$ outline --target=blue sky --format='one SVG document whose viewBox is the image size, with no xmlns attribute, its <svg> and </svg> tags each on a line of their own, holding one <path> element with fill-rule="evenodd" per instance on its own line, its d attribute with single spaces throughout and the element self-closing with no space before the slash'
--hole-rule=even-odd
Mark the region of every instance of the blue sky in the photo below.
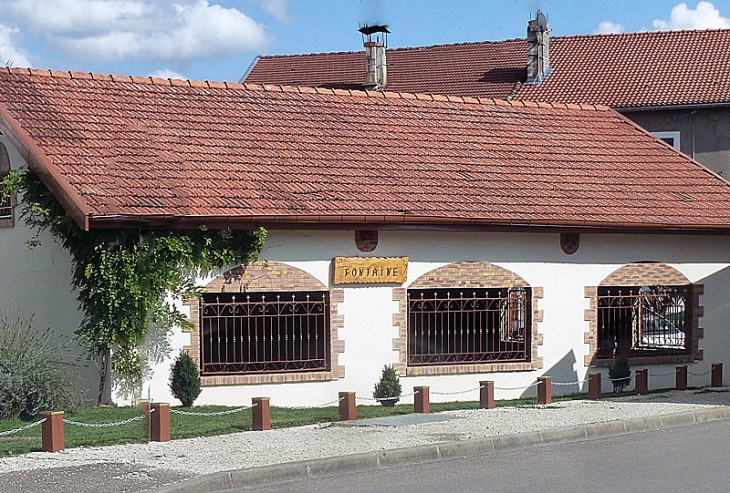
<svg viewBox="0 0 730 493">
<path fill-rule="evenodd" d="M 289 54 L 334 51 L 355 51 L 363 48 L 357 28 L 363 24 L 383 23 L 390 25 L 389 47 L 415 46 L 524 37 L 528 20 L 539 9 L 546 13 L 554 35 L 567 35 L 648 30 L 730 28 L 730 0 L 696 1 L 658 0 L 264 0 L 1 0 L 3 15 L 0 19 L 0 60 L 13 66 L 130 75 L 176 77 L 205 80 L 238 81 L 257 54 Z"/>
</svg>

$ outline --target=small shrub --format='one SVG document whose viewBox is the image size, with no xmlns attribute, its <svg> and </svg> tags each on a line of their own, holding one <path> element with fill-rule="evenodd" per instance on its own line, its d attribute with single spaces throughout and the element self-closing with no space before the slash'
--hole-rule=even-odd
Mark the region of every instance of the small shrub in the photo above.
<svg viewBox="0 0 730 493">
<path fill-rule="evenodd" d="M 37 417 L 42 411 L 74 411 L 82 405 L 83 399 L 81 391 L 74 383 L 73 370 L 78 367 L 78 357 L 74 358 L 68 343 L 59 343 L 54 341 L 52 329 L 38 330 L 34 328 L 32 319 L 10 318 L 5 314 L 0 314 L 0 419 L 10 419 L 17 418 L 28 420 Z"/>
<path fill-rule="evenodd" d="M 621 392 L 629 385 L 631 378 L 631 370 L 627 358 L 623 356 L 618 356 L 609 366 L 608 372 L 609 378 L 613 385 L 613 392 Z"/>
<path fill-rule="evenodd" d="M 182 351 L 171 367 L 171 371 L 169 387 L 174 396 L 181 401 L 183 407 L 190 407 L 201 392 L 201 381 L 197 366 L 188 353 Z"/>
<path fill-rule="evenodd" d="M 379 382 L 375 385 L 373 394 L 374 398 L 379 399 L 381 404 L 384 406 L 394 406 L 399 400 L 402 390 L 398 374 L 392 366 L 385 365 Z"/>
</svg>

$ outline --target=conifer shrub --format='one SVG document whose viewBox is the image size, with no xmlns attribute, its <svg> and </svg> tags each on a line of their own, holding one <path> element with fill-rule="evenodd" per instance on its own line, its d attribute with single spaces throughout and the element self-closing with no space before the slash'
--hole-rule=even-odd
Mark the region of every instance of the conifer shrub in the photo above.
<svg viewBox="0 0 730 493">
<path fill-rule="evenodd" d="M 385 365 L 382 371 L 381 377 L 378 383 L 374 387 L 373 397 L 378 400 L 384 406 L 392 407 L 399 401 L 402 389 L 398 375 L 393 366 Z"/>
<path fill-rule="evenodd" d="M 613 362 L 609 365 L 608 372 L 609 378 L 613 385 L 614 392 L 621 392 L 629 385 L 631 378 L 631 371 L 627 357 L 621 356 L 617 356 Z"/>
<path fill-rule="evenodd" d="M 196 364 L 187 352 L 182 351 L 171 367 L 171 372 L 169 386 L 172 393 L 177 399 L 181 401 L 183 407 L 191 407 L 201 392 L 201 381 L 198 369 Z"/>
<path fill-rule="evenodd" d="M 0 419 L 18 419 L 28 420 L 38 417 L 42 411 L 73 411 L 83 405 L 83 396 L 74 379 L 79 366 L 78 357 L 74 357 L 72 347 L 66 342 L 58 342 L 52 329 L 36 329 L 33 325 L 33 319 L 11 318 L 5 314 L 0 314 Z"/>
</svg>

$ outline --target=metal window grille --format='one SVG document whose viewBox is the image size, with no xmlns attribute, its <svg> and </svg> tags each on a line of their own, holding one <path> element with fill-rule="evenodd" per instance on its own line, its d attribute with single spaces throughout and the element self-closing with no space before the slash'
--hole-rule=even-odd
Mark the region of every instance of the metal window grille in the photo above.
<svg viewBox="0 0 730 493">
<path fill-rule="evenodd" d="M 689 332 L 687 302 L 688 286 L 623 286 L 598 288 L 598 357 L 611 357 L 615 354 L 627 352 L 634 356 L 658 354 L 688 353 L 691 339 Z"/>
<path fill-rule="evenodd" d="M 12 200 L 11 196 L 5 196 L 0 190 L 0 219 L 9 218 L 7 217 L 12 217 Z M 0 186 L 2 181 L 0 177 Z"/>
<path fill-rule="evenodd" d="M 315 371 L 325 371 L 329 369 L 330 338 L 329 333 L 329 292 L 312 292 L 262 293 L 227 293 L 207 294 L 203 296 L 201 314 L 201 374 L 247 374 Z"/>
<path fill-rule="evenodd" d="M 456 288 L 426 290 L 408 290 L 408 363 L 413 366 L 447 364 L 518 361 L 530 361 L 531 351 L 531 320 L 530 316 L 531 296 L 529 288 L 501 288 L 469 290 L 465 292 Z"/>
</svg>

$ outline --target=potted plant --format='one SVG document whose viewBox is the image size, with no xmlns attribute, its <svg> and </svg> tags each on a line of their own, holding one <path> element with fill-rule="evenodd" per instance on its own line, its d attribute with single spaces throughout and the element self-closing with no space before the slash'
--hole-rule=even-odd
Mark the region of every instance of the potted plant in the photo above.
<svg viewBox="0 0 730 493">
<path fill-rule="evenodd" d="M 621 392 L 629 385 L 631 378 L 631 371 L 627 357 L 621 356 L 617 356 L 613 362 L 609 366 L 608 375 L 613 385 L 613 389 L 614 393 Z"/>
<path fill-rule="evenodd" d="M 374 387 L 373 397 L 379 401 L 384 406 L 393 407 L 399 400 L 402 390 L 398 375 L 392 366 L 385 365 L 382 371 L 380 380 Z"/>
</svg>

